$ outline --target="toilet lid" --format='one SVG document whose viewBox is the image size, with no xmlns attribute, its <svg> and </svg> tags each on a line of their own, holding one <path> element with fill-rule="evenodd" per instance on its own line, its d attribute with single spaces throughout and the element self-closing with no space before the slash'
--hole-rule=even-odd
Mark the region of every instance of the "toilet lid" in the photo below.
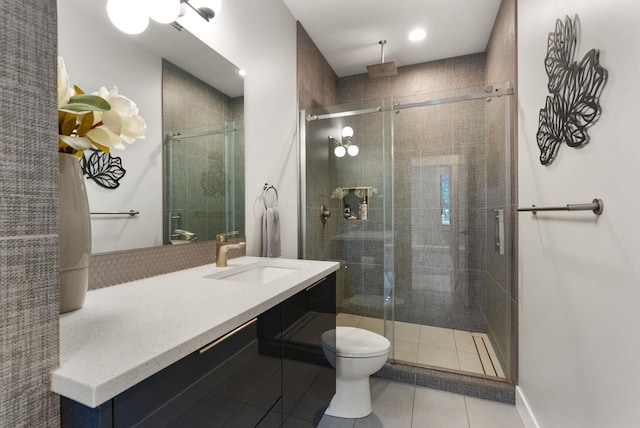
<svg viewBox="0 0 640 428">
<path fill-rule="evenodd" d="M 338 326 L 335 330 L 329 330 L 323 333 L 321 337 L 323 346 L 336 353 L 337 356 L 362 358 L 380 356 L 388 353 L 390 346 L 389 340 L 382 336 L 373 332 L 359 328 Z"/>
</svg>

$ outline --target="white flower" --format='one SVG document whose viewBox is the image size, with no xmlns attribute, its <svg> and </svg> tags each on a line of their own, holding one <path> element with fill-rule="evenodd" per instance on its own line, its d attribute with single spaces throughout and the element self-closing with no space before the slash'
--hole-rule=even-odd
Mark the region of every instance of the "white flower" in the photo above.
<svg viewBox="0 0 640 428">
<path fill-rule="evenodd" d="M 138 115 L 138 108 L 136 104 L 125 96 L 119 95 L 117 87 L 115 87 L 109 92 L 105 87 L 101 87 L 99 92 L 93 94 L 104 98 L 111 106 L 111 110 L 103 112 L 95 112 L 94 123 L 102 122 L 102 125 L 98 126 L 90 131 L 87 136 L 99 144 L 109 147 L 120 149 L 124 149 L 121 141 L 131 144 L 137 140 L 145 138 L 146 128 L 146 124 L 143 118 Z"/>
<path fill-rule="evenodd" d="M 88 95 L 78 88 L 72 86 L 62 57 L 58 57 L 57 70 L 58 98 L 58 128 L 59 132 L 58 151 L 66 153 L 76 153 L 91 149 L 99 149 L 109 153 L 110 148 L 125 149 L 123 142 L 131 144 L 137 140 L 145 138 L 146 124 L 144 120 L 138 113 L 138 108 L 134 102 L 118 93 L 117 86 L 110 91 L 102 86 L 99 92 Z"/>
<path fill-rule="evenodd" d="M 75 93 L 73 86 L 71 85 L 69 76 L 66 70 L 66 66 L 62 57 L 58 55 L 57 66 L 57 79 L 58 101 L 58 107 L 64 106 Z"/>
</svg>

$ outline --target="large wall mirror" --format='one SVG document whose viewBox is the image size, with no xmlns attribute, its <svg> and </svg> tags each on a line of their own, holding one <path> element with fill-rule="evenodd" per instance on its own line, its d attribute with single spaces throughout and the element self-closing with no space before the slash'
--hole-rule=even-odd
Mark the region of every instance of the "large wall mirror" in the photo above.
<svg viewBox="0 0 640 428">
<path fill-rule="evenodd" d="M 244 231 L 244 162 L 243 79 L 238 73 L 238 68 L 186 30 L 152 22 L 144 33 L 132 36 L 122 33 L 111 24 L 107 16 L 105 0 L 58 0 L 58 25 L 59 55 L 63 57 L 72 83 L 89 93 L 98 91 L 100 87 L 113 88 L 135 102 L 147 124 L 146 137 L 120 151 L 112 150 L 112 156 L 120 157 L 125 173 L 116 189 L 107 189 L 87 179 L 90 210 L 95 213 L 139 211 L 138 215 L 114 214 L 92 214 L 92 253 L 99 253 L 167 244 L 181 244 L 215 238 L 215 234 L 231 230 Z"/>
</svg>

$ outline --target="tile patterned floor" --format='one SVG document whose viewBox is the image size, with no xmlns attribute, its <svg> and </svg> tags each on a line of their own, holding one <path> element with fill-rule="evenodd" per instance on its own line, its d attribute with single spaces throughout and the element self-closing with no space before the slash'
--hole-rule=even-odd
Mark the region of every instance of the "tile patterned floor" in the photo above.
<svg viewBox="0 0 640 428">
<path fill-rule="evenodd" d="M 485 333 L 478 333 L 400 322 L 395 322 L 395 338 L 394 357 L 396 361 L 416 365 L 441 368 L 477 374 L 504 379 L 505 375 L 499 363 L 494 350 L 488 337 Z M 337 325 L 358 327 L 384 335 L 384 320 L 343 313 L 337 315 Z"/>
<path fill-rule="evenodd" d="M 377 378 L 372 378 L 372 399 L 373 413 L 364 418 L 356 419 L 337 418 L 325 415 L 320 421 L 319 428 L 525 428 L 514 406 L 420 387 L 399 383 Z"/>
</svg>

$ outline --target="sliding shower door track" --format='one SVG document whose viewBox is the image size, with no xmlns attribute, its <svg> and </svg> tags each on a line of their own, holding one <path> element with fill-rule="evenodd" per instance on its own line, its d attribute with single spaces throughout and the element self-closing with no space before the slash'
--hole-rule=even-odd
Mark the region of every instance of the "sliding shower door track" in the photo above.
<svg viewBox="0 0 640 428">
<path fill-rule="evenodd" d="M 426 100 L 418 102 L 401 104 L 399 103 L 387 108 L 379 107 L 323 114 L 318 115 L 314 114 L 307 114 L 305 118 L 307 122 L 319 120 L 347 117 L 386 111 L 396 111 L 413 108 L 474 100 L 481 99 L 487 99 L 514 94 L 513 88 L 507 88 L 503 89 L 487 86 L 484 92 L 466 94 L 464 95 L 439 98 Z"/>
</svg>

